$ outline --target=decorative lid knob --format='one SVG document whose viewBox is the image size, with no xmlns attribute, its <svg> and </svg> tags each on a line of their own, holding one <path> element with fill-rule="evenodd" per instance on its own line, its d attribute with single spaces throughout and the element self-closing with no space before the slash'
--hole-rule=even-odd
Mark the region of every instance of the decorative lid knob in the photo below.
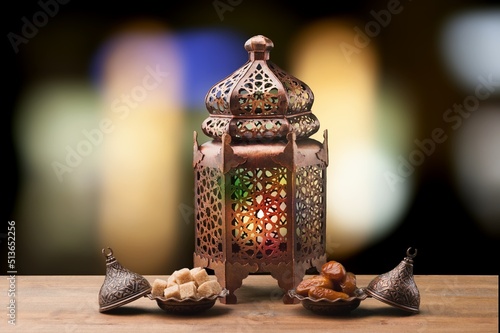
<svg viewBox="0 0 500 333">
<path fill-rule="evenodd" d="M 249 61 L 260 60 L 269 60 L 269 55 L 270 51 L 274 46 L 273 42 L 268 38 L 262 35 L 257 35 L 247 40 L 244 46 L 249 53 Z"/>
</svg>

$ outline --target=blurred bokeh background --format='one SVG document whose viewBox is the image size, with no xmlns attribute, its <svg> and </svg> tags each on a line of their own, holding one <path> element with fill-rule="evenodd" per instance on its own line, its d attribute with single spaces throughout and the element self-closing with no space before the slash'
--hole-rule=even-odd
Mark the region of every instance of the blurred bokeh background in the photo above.
<svg viewBox="0 0 500 333">
<path fill-rule="evenodd" d="M 3 11 L 4 37 L 3 63 L 4 69 L 2 164 L 4 213 L 0 225 L 1 271 L 7 271 L 6 221 L 16 221 L 16 261 L 18 274 L 104 274 L 105 264 L 100 249 L 110 246 L 123 266 L 142 274 L 169 274 L 175 269 L 191 266 L 194 246 L 192 157 L 193 131 L 197 131 L 200 144 L 208 140 L 199 129 L 207 114 L 204 104 L 205 94 L 213 85 L 246 63 L 245 40 L 260 33 L 274 41 L 271 61 L 308 84 L 316 95 L 313 110 L 320 120 L 319 142 L 323 130 L 328 128 L 329 142 L 327 241 L 329 258 L 341 261 L 349 271 L 359 274 L 379 274 L 391 269 L 402 260 L 408 247 L 416 247 L 415 274 L 499 274 L 494 258 L 500 239 L 500 6 L 495 1 L 405 0 L 325 2 L 309 1 L 299 5 L 284 1 L 196 1 L 156 2 L 145 0 L 129 5 L 123 2 L 45 0 L 10 2 Z"/>
</svg>

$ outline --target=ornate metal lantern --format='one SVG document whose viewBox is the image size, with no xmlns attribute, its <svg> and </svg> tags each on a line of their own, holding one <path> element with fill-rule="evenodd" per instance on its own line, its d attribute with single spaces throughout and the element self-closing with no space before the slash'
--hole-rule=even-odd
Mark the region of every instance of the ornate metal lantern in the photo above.
<svg viewBox="0 0 500 333">
<path fill-rule="evenodd" d="M 213 139 L 199 146 L 195 131 L 193 164 L 195 181 L 195 242 L 194 265 L 212 269 L 220 282 L 230 293 L 222 302 L 237 303 L 235 292 L 250 273 L 263 272 L 270 273 L 285 292 L 283 297 L 284 304 L 296 302 L 286 292 L 296 287 L 310 267 L 318 270 L 326 260 L 326 169 L 328 164 L 327 131 L 323 133 L 323 144 L 309 137 L 319 130 L 319 120 L 310 112 L 315 96 L 305 83 L 285 72 L 269 60 L 269 54 L 274 44 L 267 37 L 259 35 L 251 38 L 244 44 L 250 59 L 238 70 L 212 87 L 207 93 L 205 102 L 210 115 L 202 124 L 202 131 Z"/>
</svg>

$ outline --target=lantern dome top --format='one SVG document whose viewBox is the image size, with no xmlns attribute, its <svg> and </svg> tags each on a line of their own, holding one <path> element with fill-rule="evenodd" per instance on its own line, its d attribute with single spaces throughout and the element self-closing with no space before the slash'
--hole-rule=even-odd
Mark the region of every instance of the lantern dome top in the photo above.
<svg viewBox="0 0 500 333">
<path fill-rule="evenodd" d="M 205 99 L 206 107 L 210 115 L 202 125 L 204 133 L 217 140 L 225 133 L 229 134 L 232 138 L 249 141 L 268 139 L 273 140 L 285 138 L 289 132 L 295 132 L 297 138 L 308 137 L 319 130 L 319 121 L 311 112 L 314 96 L 310 88 L 302 81 L 287 73 L 270 61 L 270 52 L 274 46 L 273 42 L 265 36 L 257 35 L 247 40 L 244 46 L 249 55 L 249 59 L 244 65 L 221 81 L 215 84 L 208 92 Z"/>
</svg>

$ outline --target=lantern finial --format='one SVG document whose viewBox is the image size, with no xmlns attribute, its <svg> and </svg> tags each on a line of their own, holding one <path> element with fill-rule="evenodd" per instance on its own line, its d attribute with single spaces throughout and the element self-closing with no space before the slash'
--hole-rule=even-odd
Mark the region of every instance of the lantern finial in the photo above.
<svg viewBox="0 0 500 333">
<path fill-rule="evenodd" d="M 269 55 L 270 51 L 274 46 L 273 42 L 268 38 L 262 35 L 257 35 L 247 40 L 245 44 L 245 48 L 249 53 L 249 61 L 260 60 L 269 60 Z"/>
</svg>

